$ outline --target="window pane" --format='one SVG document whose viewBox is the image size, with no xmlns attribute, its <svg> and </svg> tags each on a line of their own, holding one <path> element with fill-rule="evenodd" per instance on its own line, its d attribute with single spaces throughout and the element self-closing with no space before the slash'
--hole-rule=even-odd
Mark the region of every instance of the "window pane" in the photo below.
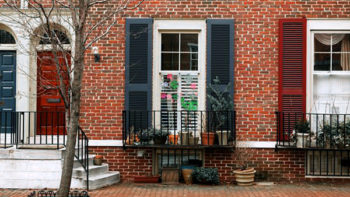
<svg viewBox="0 0 350 197">
<path fill-rule="evenodd" d="M 198 52 L 198 34 L 181 34 L 181 51 L 187 51 L 194 52 Z"/>
<path fill-rule="evenodd" d="M 198 59 L 196 58 L 194 59 L 193 57 L 197 57 L 192 55 L 194 54 L 188 53 L 184 53 L 182 54 L 181 55 L 181 70 L 198 70 Z"/>
<path fill-rule="evenodd" d="M 15 40 L 12 35 L 8 32 L 4 30 L 0 30 L 0 44 L 15 44 Z"/>
<path fill-rule="evenodd" d="M 178 70 L 179 68 L 179 54 L 177 53 L 162 53 L 161 60 L 161 69 L 164 70 Z"/>
<path fill-rule="evenodd" d="M 315 52 L 330 52 L 330 46 L 331 38 L 331 34 L 315 34 L 314 43 L 315 44 L 314 49 Z"/>
<path fill-rule="evenodd" d="M 332 54 L 332 70 L 339 71 L 339 70 L 343 70 L 341 65 L 340 60 L 341 55 L 339 54 Z"/>
<path fill-rule="evenodd" d="M 330 69 L 330 54 L 315 54 L 314 69 L 316 71 L 329 71 Z"/>
<path fill-rule="evenodd" d="M 179 35 L 177 34 L 162 34 L 162 42 L 161 49 L 163 51 L 179 51 Z"/>
<path fill-rule="evenodd" d="M 334 34 L 333 37 L 333 43 L 335 43 L 332 47 L 333 52 L 350 52 L 350 42 L 349 38 L 350 38 L 349 34 Z"/>
<path fill-rule="evenodd" d="M 340 53 L 342 54 L 337 53 L 332 55 L 332 68 L 333 70 L 337 70 L 350 71 L 350 53 Z"/>
</svg>

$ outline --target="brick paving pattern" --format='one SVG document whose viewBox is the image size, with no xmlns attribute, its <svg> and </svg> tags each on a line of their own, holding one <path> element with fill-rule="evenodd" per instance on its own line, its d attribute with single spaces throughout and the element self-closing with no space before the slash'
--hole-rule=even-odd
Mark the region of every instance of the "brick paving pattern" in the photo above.
<svg viewBox="0 0 350 197">
<path fill-rule="evenodd" d="M 190 186 L 184 185 L 172 185 L 150 184 L 128 184 L 125 183 L 116 185 L 97 190 L 91 191 L 89 193 L 91 197 L 171 197 L 175 196 L 188 197 L 218 197 L 222 196 L 247 197 L 300 197 L 304 196 L 311 197 L 350 197 L 350 185 L 348 184 L 337 185 L 323 184 L 307 184 L 299 185 L 295 184 L 266 186 L 260 186 L 242 187 L 231 185 L 210 186 L 194 185 Z M 25 197 L 31 192 L 28 190 L 8 190 L 0 189 L 0 197 Z"/>
</svg>

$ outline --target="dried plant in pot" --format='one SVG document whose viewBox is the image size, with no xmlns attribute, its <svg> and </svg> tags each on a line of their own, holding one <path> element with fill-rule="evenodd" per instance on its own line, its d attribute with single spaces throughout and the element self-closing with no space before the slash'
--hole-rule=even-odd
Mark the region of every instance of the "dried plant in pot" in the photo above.
<svg viewBox="0 0 350 197">
<path fill-rule="evenodd" d="M 248 162 L 247 159 L 251 158 L 252 155 L 251 154 L 249 149 L 246 145 L 246 144 L 242 142 L 236 145 L 240 146 L 235 149 L 235 153 L 237 164 L 239 167 L 240 168 L 233 171 L 233 172 L 235 176 L 235 179 L 238 185 L 241 186 L 249 186 L 254 184 L 255 175 L 256 171 L 254 168 L 248 166 Z M 242 148 L 242 146 L 244 147 L 246 148 Z"/>
<path fill-rule="evenodd" d="M 208 95 L 207 93 L 207 98 L 209 102 L 210 108 L 212 111 L 208 114 L 210 119 L 211 119 L 209 127 L 214 130 L 212 132 L 218 136 L 218 141 L 219 145 L 228 145 L 229 139 L 231 139 L 229 131 L 232 124 L 230 117 L 231 117 L 231 111 L 233 110 L 234 106 L 233 98 L 230 93 L 230 89 L 232 88 L 231 84 L 228 84 L 225 89 L 221 89 L 219 85 L 220 85 L 220 81 L 218 77 L 213 80 L 213 84 L 209 84 L 207 87 Z"/>
</svg>

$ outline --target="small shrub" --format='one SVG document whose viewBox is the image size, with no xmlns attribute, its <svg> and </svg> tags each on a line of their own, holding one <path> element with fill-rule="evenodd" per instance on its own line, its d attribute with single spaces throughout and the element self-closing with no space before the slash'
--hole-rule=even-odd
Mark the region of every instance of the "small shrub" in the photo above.
<svg viewBox="0 0 350 197">
<path fill-rule="evenodd" d="M 193 179 L 195 183 L 210 184 L 216 185 L 220 183 L 219 179 L 218 170 L 217 168 L 205 168 L 199 167 L 201 168 L 195 168 L 192 174 Z"/>
</svg>

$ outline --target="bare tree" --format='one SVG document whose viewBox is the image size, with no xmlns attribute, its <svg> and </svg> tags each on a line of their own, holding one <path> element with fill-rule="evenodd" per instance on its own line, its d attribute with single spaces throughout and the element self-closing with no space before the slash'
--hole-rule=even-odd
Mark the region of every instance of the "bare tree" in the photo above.
<svg viewBox="0 0 350 197">
<path fill-rule="evenodd" d="M 68 137 L 67 138 L 66 151 L 60 185 L 58 195 L 64 197 L 68 195 L 70 189 L 77 134 L 77 130 L 79 126 L 80 106 L 82 80 L 85 63 L 86 51 L 102 38 L 104 38 L 117 23 L 117 19 L 121 18 L 122 14 L 127 10 L 136 9 L 145 0 L 41 0 L 4 0 L 5 4 L 12 12 L 16 13 L 16 17 L 12 16 L 7 16 L 11 22 L 17 25 L 30 36 L 34 44 L 27 52 L 32 55 L 36 55 L 38 44 L 44 44 L 49 45 L 53 55 L 52 58 L 56 68 L 56 79 L 57 83 L 52 84 L 52 88 L 56 88 L 63 100 L 66 113 L 65 121 L 66 121 Z M 60 25 L 71 30 L 72 34 L 69 42 L 63 35 L 67 32 L 58 31 Z M 95 16 L 90 16 L 95 13 Z"/>
</svg>

